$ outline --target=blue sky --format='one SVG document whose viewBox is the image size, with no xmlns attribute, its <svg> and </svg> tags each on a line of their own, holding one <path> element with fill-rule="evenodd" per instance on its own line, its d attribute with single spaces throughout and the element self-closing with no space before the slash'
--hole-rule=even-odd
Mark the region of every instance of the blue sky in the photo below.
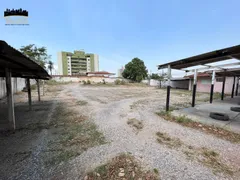
<svg viewBox="0 0 240 180">
<path fill-rule="evenodd" d="M 100 70 L 104 70 L 116 73 L 118 68 L 130 61 L 133 57 L 138 57 L 144 61 L 147 68 L 153 72 L 157 71 L 156 65 L 163 63 L 222 48 L 239 44 L 240 36 L 240 15 L 239 10 L 240 4 L 240 0 L 203 0 L 199 1 L 187 0 L 169 0 L 167 1 L 157 0 L 70 0 L 66 1 L 46 0 L 37 1 L 25 0 L 8 0 L 0 3 L 0 7 L 2 14 L 2 18 L 0 18 L 0 32 L 1 38 L 16 48 L 32 43 L 41 46 L 46 46 L 49 52 L 52 56 L 52 60 L 56 63 L 57 52 L 62 50 L 67 51 L 71 51 L 79 49 L 83 49 L 87 52 L 91 52 L 99 54 L 100 60 Z M 6 8 L 21 8 L 29 11 L 29 26 L 5 26 L 5 22 L 3 17 L 3 13 Z"/>
</svg>

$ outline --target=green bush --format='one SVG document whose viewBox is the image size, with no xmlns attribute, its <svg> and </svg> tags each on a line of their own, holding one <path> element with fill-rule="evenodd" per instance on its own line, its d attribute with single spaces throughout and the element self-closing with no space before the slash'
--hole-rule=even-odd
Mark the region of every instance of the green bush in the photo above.
<svg viewBox="0 0 240 180">
<path fill-rule="evenodd" d="M 89 80 L 87 80 L 87 84 L 91 84 L 91 81 Z"/>
<path fill-rule="evenodd" d="M 117 85 L 125 85 L 127 83 L 123 80 L 118 79 L 113 82 Z"/>
<path fill-rule="evenodd" d="M 118 79 L 113 82 L 117 85 L 120 85 L 121 81 L 121 80 Z"/>
<path fill-rule="evenodd" d="M 84 85 L 88 83 L 84 80 L 82 81 Z"/>
</svg>

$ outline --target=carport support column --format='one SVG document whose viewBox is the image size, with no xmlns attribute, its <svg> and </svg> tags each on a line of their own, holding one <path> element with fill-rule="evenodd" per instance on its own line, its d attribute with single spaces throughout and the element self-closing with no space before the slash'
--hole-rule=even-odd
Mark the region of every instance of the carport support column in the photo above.
<svg viewBox="0 0 240 180">
<path fill-rule="evenodd" d="M 14 102 L 12 88 L 11 78 L 12 74 L 10 70 L 7 68 L 5 69 L 6 79 L 6 85 L 7 93 L 8 109 L 8 114 L 9 122 L 11 126 L 11 127 L 14 131 L 16 127 L 15 126 L 15 119 L 14 106 Z"/>
<path fill-rule="evenodd" d="M 223 79 L 222 89 L 221 100 L 225 99 L 224 98 L 225 85 L 226 77 L 226 70 L 224 70 L 224 74 Z"/>
<path fill-rule="evenodd" d="M 215 74 L 215 70 L 213 70 L 212 75 L 212 80 L 210 94 L 210 103 L 212 103 L 214 90 Z"/>
<path fill-rule="evenodd" d="M 236 89 L 235 96 L 238 96 L 238 92 L 239 82 L 239 77 L 237 77 L 237 82 Z"/>
<path fill-rule="evenodd" d="M 232 99 L 234 96 L 235 85 L 235 81 L 236 77 L 234 75 L 233 84 L 231 97 Z"/>
<path fill-rule="evenodd" d="M 29 110 L 32 110 L 32 104 L 31 95 L 31 91 L 30 80 L 31 79 L 27 78 L 27 84 L 28 96 Z"/>
<path fill-rule="evenodd" d="M 193 86 L 192 99 L 192 107 L 196 106 L 195 105 L 195 98 L 196 94 L 197 82 L 197 69 L 195 69 L 194 74 L 194 82 Z"/>
<path fill-rule="evenodd" d="M 40 94 L 40 86 L 39 79 L 37 79 L 36 82 L 37 82 L 37 86 L 38 96 L 38 101 L 41 101 Z"/>
<path fill-rule="evenodd" d="M 43 87 L 42 85 L 43 91 L 43 97 L 45 93 L 44 88 L 45 81 L 43 79 L 42 81 L 43 85 L 42 83 Z"/>
<path fill-rule="evenodd" d="M 168 66 L 168 82 L 167 91 L 166 106 L 166 111 L 169 111 L 169 107 L 170 97 L 170 91 L 171 87 L 170 84 L 171 72 L 171 68 L 169 64 Z"/>
</svg>

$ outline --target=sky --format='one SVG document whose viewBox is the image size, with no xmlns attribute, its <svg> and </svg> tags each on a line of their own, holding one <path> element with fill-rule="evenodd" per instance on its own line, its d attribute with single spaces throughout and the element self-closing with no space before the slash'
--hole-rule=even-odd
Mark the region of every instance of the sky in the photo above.
<svg viewBox="0 0 240 180">
<path fill-rule="evenodd" d="M 187 0 L 98 0 L 68 0 L 64 1 L 48 0 L 35 1 L 29 0 L 9 0 L 0 2 L 0 9 L 2 13 L 2 18 L 0 18 L 0 39 L 5 41 L 13 47 L 18 49 L 22 46 L 30 44 L 34 44 L 47 47 L 49 55 L 52 55 L 52 61 L 57 65 L 57 52 L 62 51 L 71 51 L 83 49 L 87 52 L 99 54 L 99 60 L 100 70 L 116 73 L 118 69 L 125 65 L 135 57 L 137 57 L 143 60 L 149 71 L 153 72 L 157 72 L 157 65 L 168 62 L 177 60 L 210 51 L 240 44 L 240 14 L 239 12 L 240 0 L 203 0 L 199 1 Z M 6 9 L 19 8 L 28 10 L 29 14 L 29 26 L 6 26 L 3 14 Z M 178 76 L 180 72 L 174 71 L 173 75 Z"/>
</svg>

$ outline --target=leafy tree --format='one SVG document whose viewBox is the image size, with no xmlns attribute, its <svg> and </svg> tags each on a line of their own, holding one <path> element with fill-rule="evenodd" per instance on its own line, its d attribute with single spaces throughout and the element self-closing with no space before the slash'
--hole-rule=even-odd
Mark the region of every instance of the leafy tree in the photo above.
<svg viewBox="0 0 240 180">
<path fill-rule="evenodd" d="M 52 76 L 52 71 L 54 68 L 53 63 L 54 62 L 50 61 L 48 63 L 48 68 L 51 73 Z"/>
<path fill-rule="evenodd" d="M 149 78 L 152 79 L 160 81 L 159 82 L 159 85 L 161 89 L 162 80 L 163 82 L 164 80 L 164 79 L 167 75 L 168 74 L 164 74 L 160 75 L 156 73 L 157 74 L 153 73 L 152 76 L 151 74 Z"/>
<path fill-rule="evenodd" d="M 137 58 L 135 58 L 127 64 L 126 63 L 125 68 L 122 74 L 124 78 L 129 79 L 133 81 L 140 82 L 147 77 L 147 71 L 146 67 L 144 63 L 141 59 Z"/>
<path fill-rule="evenodd" d="M 28 44 L 30 45 L 23 46 L 20 48 L 20 52 L 21 52 L 28 57 L 33 60 L 37 63 L 44 68 L 45 68 L 46 61 L 50 59 L 51 57 L 51 56 L 47 54 L 47 50 L 46 47 L 39 47 L 39 48 L 34 44 Z"/>
<path fill-rule="evenodd" d="M 151 76 L 150 74 L 150 79 L 161 80 L 163 79 L 163 76 L 159 76 L 156 72 L 156 75 L 154 72 Z"/>
</svg>

